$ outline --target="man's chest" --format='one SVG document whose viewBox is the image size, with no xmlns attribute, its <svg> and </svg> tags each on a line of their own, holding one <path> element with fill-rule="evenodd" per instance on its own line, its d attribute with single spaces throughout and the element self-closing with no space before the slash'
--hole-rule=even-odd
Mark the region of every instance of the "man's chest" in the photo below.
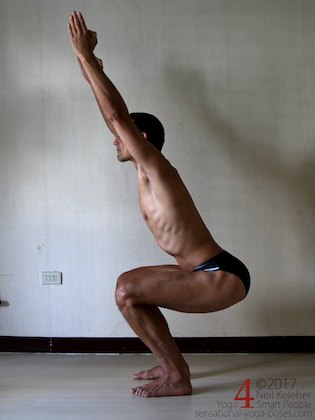
<svg viewBox="0 0 315 420">
<path fill-rule="evenodd" d="M 158 205 L 155 195 L 152 188 L 152 185 L 147 176 L 143 173 L 138 174 L 138 190 L 139 200 L 141 211 L 145 220 L 151 219 Z"/>
<path fill-rule="evenodd" d="M 168 219 L 172 219 L 175 213 L 178 213 L 179 208 L 187 204 L 187 199 L 186 190 L 182 188 L 182 182 L 180 182 L 180 178 L 176 176 L 176 173 L 169 173 L 167 176 L 156 174 L 149 177 L 141 168 L 138 171 L 138 191 L 141 211 L 145 220 L 150 223 L 165 221 Z"/>
<path fill-rule="evenodd" d="M 138 190 L 140 206 L 142 214 L 146 222 L 149 226 L 151 230 L 155 228 L 165 221 L 168 217 L 170 206 L 167 190 L 167 185 L 162 181 L 156 173 L 151 177 L 154 179 L 150 179 L 143 170 L 138 173 Z"/>
</svg>

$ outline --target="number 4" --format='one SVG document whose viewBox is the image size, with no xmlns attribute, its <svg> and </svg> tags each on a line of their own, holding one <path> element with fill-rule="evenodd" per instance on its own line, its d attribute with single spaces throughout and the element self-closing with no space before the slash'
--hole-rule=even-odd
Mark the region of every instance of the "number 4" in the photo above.
<svg viewBox="0 0 315 420">
<path fill-rule="evenodd" d="M 246 405 L 240 408 L 254 408 L 254 407 L 250 405 L 250 401 L 254 400 L 255 399 L 254 397 L 250 397 L 250 379 L 246 379 L 242 385 L 234 399 L 236 401 L 245 401 L 246 403 Z M 245 391 L 245 397 L 241 397 L 240 394 L 244 389 Z"/>
</svg>

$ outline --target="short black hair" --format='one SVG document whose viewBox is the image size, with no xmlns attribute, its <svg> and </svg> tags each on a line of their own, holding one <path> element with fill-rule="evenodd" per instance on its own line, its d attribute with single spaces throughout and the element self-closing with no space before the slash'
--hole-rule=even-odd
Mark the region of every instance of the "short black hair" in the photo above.
<svg viewBox="0 0 315 420">
<path fill-rule="evenodd" d="M 165 133 L 164 128 L 161 122 L 154 116 L 150 114 L 142 112 L 134 112 L 129 114 L 130 116 L 134 122 L 134 123 L 141 132 L 145 132 L 147 135 L 147 140 L 153 145 L 161 152 L 165 139 Z"/>
</svg>

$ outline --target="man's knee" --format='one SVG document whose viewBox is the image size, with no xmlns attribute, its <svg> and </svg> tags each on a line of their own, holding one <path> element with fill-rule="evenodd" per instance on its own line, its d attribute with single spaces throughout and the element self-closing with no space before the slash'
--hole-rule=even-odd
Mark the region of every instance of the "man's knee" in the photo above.
<svg viewBox="0 0 315 420">
<path fill-rule="evenodd" d="M 135 286 L 133 270 L 128 272 L 124 273 L 119 276 L 117 281 L 115 295 L 116 302 L 119 308 L 121 309 L 127 305 L 129 304 L 129 305 L 133 303 L 133 298 L 135 295 Z"/>
</svg>

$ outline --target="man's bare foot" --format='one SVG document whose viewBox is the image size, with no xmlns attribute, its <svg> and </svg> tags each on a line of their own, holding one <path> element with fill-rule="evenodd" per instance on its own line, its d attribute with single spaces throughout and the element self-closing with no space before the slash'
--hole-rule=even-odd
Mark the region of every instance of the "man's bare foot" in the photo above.
<svg viewBox="0 0 315 420">
<path fill-rule="evenodd" d="M 185 377 L 176 377 L 172 379 L 172 376 L 163 375 L 163 376 L 156 380 L 150 383 L 132 389 L 132 393 L 137 396 L 142 397 L 152 397 L 175 396 L 179 396 L 188 395 L 192 393 L 192 387 L 189 378 Z"/>
<path fill-rule="evenodd" d="M 137 380 L 138 380 L 145 379 L 143 380 L 157 379 L 163 376 L 162 367 L 159 365 L 150 369 L 141 371 L 133 374 L 133 378 Z M 190 378 L 190 374 L 189 367 L 190 366 L 186 365 L 185 370 L 186 375 Z"/>
<path fill-rule="evenodd" d="M 150 369 L 141 371 L 133 374 L 133 378 L 138 380 L 139 379 L 146 379 L 144 380 L 156 379 L 160 378 L 162 375 L 162 370 L 160 365 L 159 365 Z"/>
</svg>

